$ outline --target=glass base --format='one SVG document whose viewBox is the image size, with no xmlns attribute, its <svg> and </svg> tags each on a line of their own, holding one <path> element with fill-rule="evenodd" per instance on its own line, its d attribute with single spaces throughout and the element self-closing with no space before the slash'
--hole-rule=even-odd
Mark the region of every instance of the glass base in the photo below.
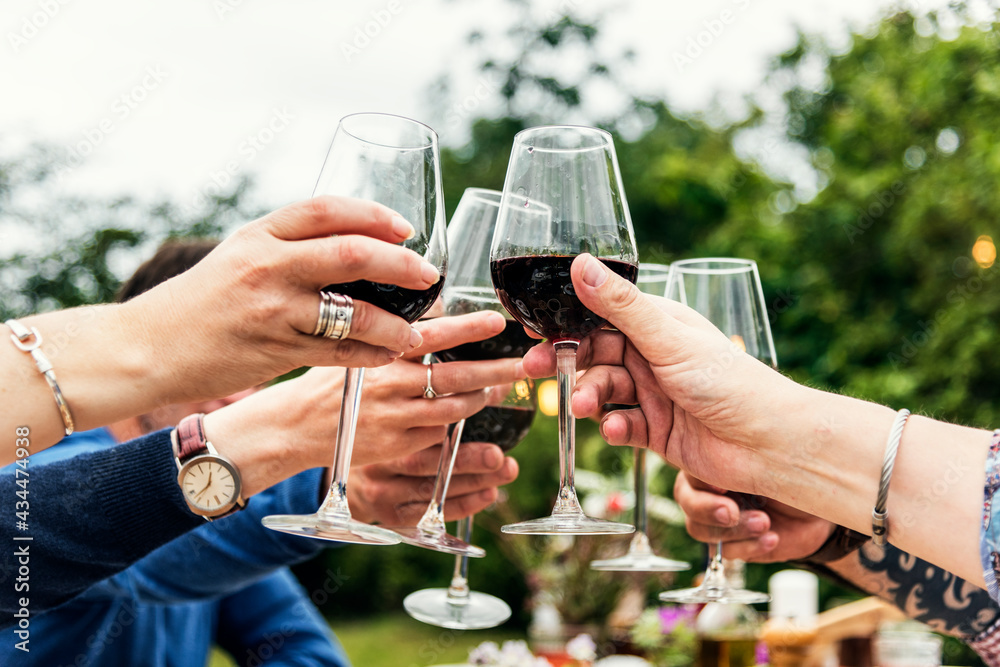
<svg viewBox="0 0 1000 667">
<path fill-rule="evenodd" d="M 506 534 L 547 535 L 571 534 L 582 535 L 625 534 L 630 534 L 635 531 L 635 527 L 629 524 L 597 519 L 580 514 L 554 514 L 548 517 L 502 526 L 501 531 Z"/>
<path fill-rule="evenodd" d="M 432 532 L 416 527 L 390 528 L 400 537 L 403 543 L 414 546 L 455 555 L 462 555 L 477 558 L 485 557 L 486 551 L 480 547 L 469 544 L 445 532 Z"/>
<path fill-rule="evenodd" d="M 686 562 L 664 558 L 651 554 L 628 553 L 624 556 L 617 558 L 591 561 L 590 569 L 602 571 L 647 572 L 674 572 L 690 569 L 690 564 Z"/>
<path fill-rule="evenodd" d="M 441 627 L 459 630 L 472 630 L 496 627 L 509 619 L 511 615 L 511 609 L 505 602 L 493 596 L 473 591 L 463 604 L 456 604 L 449 601 L 447 588 L 421 590 L 408 595 L 404 600 L 404 607 L 408 614 L 419 621 Z"/>
<path fill-rule="evenodd" d="M 295 535 L 338 542 L 375 545 L 395 545 L 402 541 L 401 537 L 392 531 L 352 519 L 344 521 L 332 521 L 317 514 L 309 515 L 272 515 L 262 518 L 262 525 L 273 530 Z"/>
<path fill-rule="evenodd" d="M 711 602 L 728 603 L 755 604 L 768 602 L 771 598 L 768 594 L 744 589 L 736 589 L 725 587 L 718 588 L 714 587 L 699 587 L 666 591 L 659 594 L 660 601 L 687 604 L 707 603 Z"/>
</svg>

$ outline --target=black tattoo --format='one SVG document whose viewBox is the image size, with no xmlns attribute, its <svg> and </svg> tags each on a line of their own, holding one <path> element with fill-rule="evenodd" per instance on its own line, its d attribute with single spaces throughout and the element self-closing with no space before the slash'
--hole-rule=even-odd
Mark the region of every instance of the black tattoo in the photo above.
<svg viewBox="0 0 1000 667">
<path fill-rule="evenodd" d="M 835 565 L 832 569 L 854 585 L 895 605 L 909 617 L 925 623 L 935 630 L 968 641 L 990 628 L 1000 619 L 1000 608 L 984 590 L 947 571 L 889 545 L 884 549 L 868 544 Z"/>
</svg>

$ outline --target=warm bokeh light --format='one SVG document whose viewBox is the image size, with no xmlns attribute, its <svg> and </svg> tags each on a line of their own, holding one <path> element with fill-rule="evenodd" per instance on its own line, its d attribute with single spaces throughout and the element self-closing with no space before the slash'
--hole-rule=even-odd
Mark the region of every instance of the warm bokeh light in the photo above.
<svg viewBox="0 0 1000 667">
<path fill-rule="evenodd" d="M 520 380 L 515 383 L 514 388 L 517 397 L 523 399 L 528 398 L 531 394 L 531 385 L 529 380 Z"/>
<path fill-rule="evenodd" d="M 989 268 L 994 264 L 997 254 L 995 245 L 991 237 L 987 235 L 983 235 L 978 237 L 972 249 L 972 257 L 977 264 L 982 268 Z"/>
<path fill-rule="evenodd" d="M 730 340 L 744 352 L 746 352 L 746 345 L 743 337 L 737 334 L 733 334 L 735 335 L 730 336 Z"/>
<path fill-rule="evenodd" d="M 538 408 L 544 415 L 551 416 L 556 416 L 558 413 L 558 386 L 556 380 L 547 380 L 540 383 L 537 388 L 538 402 Z"/>
</svg>

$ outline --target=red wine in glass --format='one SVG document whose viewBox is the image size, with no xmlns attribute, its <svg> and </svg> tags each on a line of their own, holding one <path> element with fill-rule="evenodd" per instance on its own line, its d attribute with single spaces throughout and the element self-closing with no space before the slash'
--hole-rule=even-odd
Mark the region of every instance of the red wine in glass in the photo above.
<svg viewBox="0 0 1000 667">
<path fill-rule="evenodd" d="M 404 319 L 412 323 L 428 311 L 442 291 L 445 281 L 443 274 L 439 281 L 426 290 L 418 290 L 403 288 L 395 285 L 361 280 L 348 283 L 329 285 L 324 290 L 347 295 L 356 300 L 363 301 Z"/>
<path fill-rule="evenodd" d="M 570 276 L 570 269 L 575 256 L 538 255 L 509 257 L 492 261 L 490 266 L 493 282 L 501 304 L 521 323 L 554 342 L 562 340 L 579 340 L 600 328 L 607 322 L 585 307 L 576 295 Z M 638 265 L 618 260 L 599 258 L 605 265 L 617 274 L 634 283 L 638 274 Z"/>
<path fill-rule="evenodd" d="M 501 406 L 488 406 L 472 416 L 466 419 L 460 442 L 486 442 L 497 444 L 506 453 L 510 452 L 527 434 L 532 424 L 536 411 L 533 407 L 523 406 Z"/>
<path fill-rule="evenodd" d="M 506 358 L 521 357 L 532 347 L 539 342 L 528 336 L 519 322 L 507 319 L 504 331 L 497 335 L 484 340 L 460 345 L 435 353 L 440 360 L 445 362 L 458 361 L 477 361 Z"/>
</svg>

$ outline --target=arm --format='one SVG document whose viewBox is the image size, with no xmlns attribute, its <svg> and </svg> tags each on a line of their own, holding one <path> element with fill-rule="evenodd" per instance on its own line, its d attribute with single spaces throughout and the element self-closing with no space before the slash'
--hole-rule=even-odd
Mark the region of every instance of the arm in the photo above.
<svg viewBox="0 0 1000 667">
<path fill-rule="evenodd" d="M 17 531 L 12 513 L 2 522 L 5 542 L 11 546 L 2 557 L 0 613 L 4 627 L 16 621 L 11 614 L 26 606 L 32 615 L 63 602 L 94 583 L 121 570 L 154 549 L 204 522 L 188 510 L 176 481 L 176 471 L 167 430 L 113 448 L 62 461 L 33 470 L 28 461 L 30 510 L 27 530 Z M 15 466 L 7 466 L 0 476 L 0 492 L 6 500 L 3 506 L 11 508 L 17 487 Z M 17 582 L 22 556 L 14 555 L 21 549 L 27 552 L 28 581 Z M 18 537 L 31 537 L 32 541 L 13 541 Z"/>
<path fill-rule="evenodd" d="M 286 568 L 243 590 L 225 598 L 220 603 L 216 640 L 220 646 L 231 654 L 239 665 L 253 665 L 315 667 L 348 667 L 349 661 L 326 622 L 320 615 L 304 590 Z"/>
<path fill-rule="evenodd" d="M 696 540 L 705 541 L 724 540 L 728 556 L 754 562 L 793 562 L 871 595 L 876 595 L 896 606 L 908 616 L 929 625 L 936 631 L 951 635 L 969 643 L 986 659 L 992 655 L 982 642 L 999 629 L 1000 608 L 985 591 L 954 575 L 889 545 L 883 550 L 869 543 L 829 562 L 817 564 L 809 558 L 824 546 L 835 527 L 827 521 L 801 512 L 766 498 L 755 498 L 750 509 L 744 503 L 681 472 L 675 481 L 674 496 L 685 513 L 688 531 Z"/>
<path fill-rule="evenodd" d="M 601 332 L 582 343 L 578 360 L 591 370 L 578 383 L 572 407 L 577 418 L 598 414 L 604 402 L 639 404 L 642 409 L 609 413 L 601 422 L 601 432 L 609 443 L 650 447 L 674 465 L 720 487 L 772 498 L 815 516 L 870 534 L 872 509 L 877 494 L 886 439 L 895 415 L 889 408 L 800 386 L 739 350 L 704 318 L 680 304 L 645 295 L 588 255 L 580 255 L 572 266 L 573 282 L 580 300 L 623 333 Z M 986 586 L 979 552 L 984 470 L 990 433 L 913 416 L 905 427 L 888 496 L 889 540 L 900 549 L 958 575 L 977 586 Z M 551 344 L 534 348 L 525 358 L 525 368 L 532 377 L 545 377 L 555 365 Z"/>
<path fill-rule="evenodd" d="M 81 308 L 22 318 L 22 323 L 39 331 L 78 430 L 87 430 L 156 409 L 157 405 L 221 398 L 302 366 L 376 366 L 386 364 L 420 344 L 419 335 L 405 321 L 362 302 L 356 302 L 350 341 L 336 341 L 312 336 L 319 307 L 319 288 L 362 278 L 423 290 L 438 281 L 438 270 L 411 251 L 397 245 L 412 233 L 411 225 L 385 207 L 361 200 L 321 197 L 284 207 L 236 231 L 194 268 L 124 304 Z M 16 426 L 30 427 L 34 452 L 61 440 L 63 424 L 49 388 L 29 356 L 10 342 L 7 326 L 0 328 L 0 435 L 12 439 Z M 0 449 L 0 465 L 13 461 L 13 446 Z"/>
</svg>

